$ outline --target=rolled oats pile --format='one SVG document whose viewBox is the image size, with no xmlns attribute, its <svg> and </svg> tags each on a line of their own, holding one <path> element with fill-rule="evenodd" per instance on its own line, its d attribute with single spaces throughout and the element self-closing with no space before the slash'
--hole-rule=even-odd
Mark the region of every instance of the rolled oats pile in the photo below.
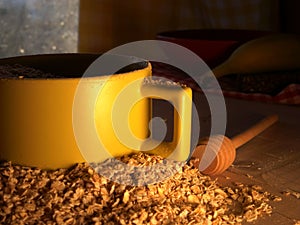
<svg viewBox="0 0 300 225">
<path fill-rule="evenodd" d="M 12 79 L 17 79 L 36 78 L 63 78 L 63 76 L 56 75 L 49 73 L 47 73 L 41 70 L 27 66 L 26 66 L 19 64 L 15 64 L 11 65 L 0 65 L 0 79 L 4 78 L 5 79 L 9 78 Z"/>
<path fill-rule="evenodd" d="M 221 187 L 216 180 L 212 180 L 209 176 L 202 175 L 198 170 L 187 164 L 179 168 L 177 164 L 157 156 L 139 153 L 128 156 L 124 156 L 119 159 L 131 168 L 144 167 L 160 163 L 169 165 L 170 170 L 162 170 L 163 174 L 174 172 L 170 177 L 162 181 L 145 184 L 145 181 L 138 181 L 142 176 L 135 177 L 135 169 L 127 171 L 128 176 L 124 180 L 135 180 L 137 185 L 128 185 L 107 179 L 114 173 L 121 177 L 123 167 L 115 168 L 116 164 L 107 161 L 100 165 L 92 167 L 85 163 L 75 165 L 71 168 L 49 171 L 16 165 L 9 162 L 3 162 L 0 166 L 0 224 L 216 224 L 239 224 L 244 221 L 253 222 L 260 216 L 271 214 L 272 209 L 268 202 L 273 197 L 270 193 L 264 192 L 260 186 L 248 186 L 241 184 L 235 184 L 231 187 Z M 148 180 L 152 176 L 159 176 L 159 171 L 148 175 Z"/>
</svg>

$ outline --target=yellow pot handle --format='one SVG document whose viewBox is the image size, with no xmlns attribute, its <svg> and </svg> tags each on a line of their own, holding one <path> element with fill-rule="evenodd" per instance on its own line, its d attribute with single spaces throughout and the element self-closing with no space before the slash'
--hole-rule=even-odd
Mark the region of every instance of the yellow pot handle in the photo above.
<svg viewBox="0 0 300 225">
<path fill-rule="evenodd" d="M 152 148 L 148 146 L 157 146 L 148 152 L 149 153 L 160 155 L 163 157 L 168 158 L 179 161 L 183 161 L 187 160 L 190 154 L 191 138 L 192 114 L 192 92 L 191 88 L 187 87 L 183 87 L 179 85 L 161 85 L 148 83 L 141 86 L 141 92 L 142 96 L 147 97 L 153 99 L 161 99 L 166 100 L 170 102 L 174 108 L 174 121 L 173 138 L 172 142 L 163 142 L 159 143 L 155 140 L 150 138 L 142 145 L 141 150 L 150 149 Z M 152 111 L 151 106 L 150 109 Z"/>
</svg>

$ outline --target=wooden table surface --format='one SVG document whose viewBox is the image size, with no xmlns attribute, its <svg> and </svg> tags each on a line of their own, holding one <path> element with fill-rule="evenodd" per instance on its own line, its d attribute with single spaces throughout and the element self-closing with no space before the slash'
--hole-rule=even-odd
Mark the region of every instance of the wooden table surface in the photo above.
<svg viewBox="0 0 300 225">
<path fill-rule="evenodd" d="M 224 184 L 228 182 L 237 181 L 247 184 L 258 184 L 271 193 L 282 197 L 282 201 L 278 202 L 269 202 L 273 207 L 273 214 L 260 219 L 254 224 L 275 225 L 282 225 L 295 224 L 296 219 L 300 221 L 300 197 L 290 196 L 286 196 L 282 194 L 285 190 L 294 191 L 300 194 L 300 106 L 292 106 L 273 104 L 269 104 L 233 99 L 226 99 L 227 115 L 228 116 L 226 136 L 231 136 L 240 132 L 265 116 L 275 113 L 279 115 L 279 121 L 270 127 L 262 133 L 238 149 L 236 159 L 233 165 L 224 173 L 218 176 L 219 181 Z"/>
</svg>

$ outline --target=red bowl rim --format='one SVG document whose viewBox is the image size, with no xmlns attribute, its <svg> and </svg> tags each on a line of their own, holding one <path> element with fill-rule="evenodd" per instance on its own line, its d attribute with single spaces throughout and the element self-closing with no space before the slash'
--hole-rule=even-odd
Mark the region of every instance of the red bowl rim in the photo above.
<svg viewBox="0 0 300 225">
<path fill-rule="evenodd" d="M 210 41 L 228 41 L 232 42 L 233 41 L 242 42 L 256 38 L 266 35 L 274 33 L 275 32 L 263 30 L 253 30 L 231 29 L 186 29 L 184 30 L 175 30 L 165 31 L 158 33 L 157 32 L 156 38 L 159 39 L 180 40 L 201 41 L 205 40 Z"/>
</svg>

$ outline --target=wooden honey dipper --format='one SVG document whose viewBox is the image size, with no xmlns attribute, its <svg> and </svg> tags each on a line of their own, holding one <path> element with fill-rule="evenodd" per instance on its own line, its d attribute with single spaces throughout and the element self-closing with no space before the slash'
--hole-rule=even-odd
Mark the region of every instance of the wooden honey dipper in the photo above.
<svg viewBox="0 0 300 225">
<path fill-rule="evenodd" d="M 265 118 L 245 131 L 237 135 L 231 139 L 227 137 L 222 135 L 218 135 L 212 136 L 209 145 L 207 145 L 209 139 L 207 138 L 200 140 L 192 155 L 192 159 L 196 159 L 192 161 L 192 162 L 195 167 L 199 169 L 202 173 L 210 175 L 217 175 L 223 172 L 232 164 L 235 159 L 236 153 L 236 149 L 252 139 L 253 138 L 276 122 L 278 119 L 278 115 L 270 115 Z M 208 167 L 202 170 L 199 166 L 200 162 L 203 157 L 204 152 L 209 151 L 208 153 L 214 154 L 215 157 Z"/>
</svg>

